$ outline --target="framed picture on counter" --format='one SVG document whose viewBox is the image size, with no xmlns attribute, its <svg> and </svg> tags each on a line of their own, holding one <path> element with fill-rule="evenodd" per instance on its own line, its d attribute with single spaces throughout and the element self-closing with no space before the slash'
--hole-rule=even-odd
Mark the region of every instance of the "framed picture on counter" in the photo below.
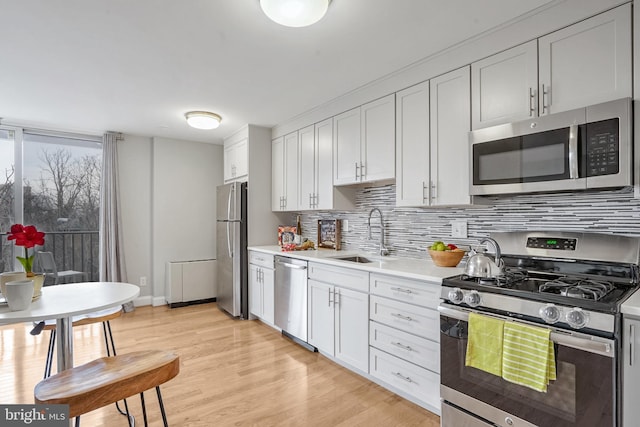
<svg viewBox="0 0 640 427">
<path fill-rule="evenodd" d="M 278 226 L 278 245 L 281 246 L 291 243 L 294 243 L 294 239 L 297 232 L 297 226 Z"/>
<path fill-rule="evenodd" d="M 318 220 L 318 248 L 329 248 L 337 250 L 341 249 L 341 220 L 337 219 L 332 220 Z"/>
</svg>

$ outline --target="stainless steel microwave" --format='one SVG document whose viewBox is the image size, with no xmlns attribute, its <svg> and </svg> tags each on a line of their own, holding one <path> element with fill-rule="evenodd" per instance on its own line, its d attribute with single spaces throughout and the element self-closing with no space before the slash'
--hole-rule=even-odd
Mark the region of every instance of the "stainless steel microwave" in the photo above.
<svg viewBox="0 0 640 427">
<path fill-rule="evenodd" d="M 481 195 L 577 190 L 631 186 L 633 165 L 632 130 L 632 105 L 630 97 L 583 108 L 549 115 L 514 123 L 476 130 L 470 133 L 471 151 L 471 172 L 470 194 Z"/>
</svg>

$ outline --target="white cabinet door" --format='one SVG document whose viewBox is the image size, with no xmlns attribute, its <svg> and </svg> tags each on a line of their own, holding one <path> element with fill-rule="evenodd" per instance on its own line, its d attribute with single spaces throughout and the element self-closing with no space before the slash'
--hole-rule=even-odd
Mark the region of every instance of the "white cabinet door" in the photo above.
<svg viewBox="0 0 640 427">
<path fill-rule="evenodd" d="M 360 158 L 361 163 L 360 170 L 361 182 L 369 182 L 395 178 L 395 95 L 393 94 L 361 106 L 361 149 Z"/>
<path fill-rule="evenodd" d="M 424 206 L 429 204 L 428 191 L 429 187 L 430 173 L 429 88 L 429 82 L 424 82 L 396 93 L 396 206 Z"/>
<path fill-rule="evenodd" d="M 472 203 L 469 193 L 470 179 L 469 143 L 468 134 L 470 130 L 470 74 L 469 66 L 467 66 L 430 80 L 431 104 L 430 108 L 431 144 L 431 205 L 457 205 Z"/>
<path fill-rule="evenodd" d="M 632 96 L 632 54 L 631 5 L 630 3 L 553 33 L 539 39 L 539 71 L 540 115 L 569 110 L 620 98 Z"/>
<path fill-rule="evenodd" d="M 335 286 L 335 357 L 340 360 L 364 372 L 368 372 L 369 355 L 368 340 L 369 335 L 368 328 L 369 324 L 368 319 L 369 315 L 368 294 Z"/>
<path fill-rule="evenodd" d="M 280 211 L 284 210 L 284 197 L 285 193 L 284 182 L 284 137 L 280 137 L 272 141 L 272 211 Z"/>
<path fill-rule="evenodd" d="M 622 353 L 623 371 L 623 396 L 622 394 L 623 427 L 637 426 L 640 416 L 640 406 L 638 402 L 640 398 L 640 352 L 638 347 L 640 344 L 640 320 L 625 317 L 623 321 L 623 349 Z"/>
<path fill-rule="evenodd" d="M 360 108 L 358 107 L 338 115 L 334 117 L 333 121 L 334 131 L 333 143 L 334 175 L 333 181 L 334 185 L 352 184 L 360 181 Z"/>
<path fill-rule="evenodd" d="M 275 273 L 274 269 L 261 268 L 262 274 L 261 273 L 262 285 L 262 319 L 271 324 L 275 324 L 274 315 L 275 317 L 274 301 L 275 303 L 274 285 Z"/>
<path fill-rule="evenodd" d="M 315 188 L 316 166 L 316 154 L 315 131 L 314 124 L 303 129 L 299 130 L 299 154 L 300 160 L 299 164 L 300 168 L 299 181 L 299 209 L 304 210 L 313 209 L 314 205 L 313 201 L 316 192 Z"/>
<path fill-rule="evenodd" d="M 248 140 L 247 138 L 229 145 L 225 145 L 224 150 L 224 178 L 225 182 L 233 182 L 247 177 L 248 173 Z"/>
<path fill-rule="evenodd" d="M 334 209 L 333 186 L 333 119 L 328 119 L 315 124 L 315 140 L 316 150 L 315 163 L 316 191 L 314 202 L 314 209 Z"/>
<path fill-rule="evenodd" d="M 260 267 L 250 264 L 249 267 L 249 308 L 251 313 L 260 318 L 262 318 L 263 314 L 263 305 L 262 284 L 260 280 Z"/>
<path fill-rule="evenodd" d="M 472 128 L 476 129 L 520 120 L 536 116 L 536 89 L 538 85 L 537 69 L 537 41 L 534 40 L 471 64 L 472 82 Z"/>
<path fill-rule="evenodd" d="M 334 286 L 313 280 L 308 280 L 308 342 L 323 351 L 331 355 L 334 355 Z"/>
<path fill-rule="evenodd" d="M 290 211 L 298 209 L 298 184 L 299 168 L 298 145 L 298 133 L 297 131 L 284 136 L 284 203 L 284 210 Z"/>
</svg>

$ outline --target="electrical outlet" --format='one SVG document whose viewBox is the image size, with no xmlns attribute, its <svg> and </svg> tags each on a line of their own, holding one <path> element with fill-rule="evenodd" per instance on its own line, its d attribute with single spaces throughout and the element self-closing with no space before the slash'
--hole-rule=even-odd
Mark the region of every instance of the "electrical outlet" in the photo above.
<svg viewBox="0 0 640 427">
<path fill-rule="evenodd" d="M 141 276 L 139 282 L 140 286 L 142 287 L 147 286 L 147 277 L 145 276 Z"/>
<path fill-rule="evenodd" d="M 467 220 L 456 220 L 451 222 L 452 229 L 451 233 L 452 237 L 459 238 L 466 238 L 468 237 L 467 228 Z"/>
<path fill-rule="evenodd" d="M 348 232 L 349 230 L 348 224 L 348 220 L 347 219 L 343 219 L 342 222 L 342 231 L 344 232 Z"/>
</svg>

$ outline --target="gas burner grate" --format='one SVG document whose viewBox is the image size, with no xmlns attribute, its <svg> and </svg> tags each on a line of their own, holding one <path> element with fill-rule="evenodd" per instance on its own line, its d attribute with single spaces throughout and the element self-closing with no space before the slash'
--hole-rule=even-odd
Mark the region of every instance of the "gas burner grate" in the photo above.
<svg viewBox="0 0 640 427">
<path fill-rule="evenodd" d="M 562 277 L 542 284 L 539 288 L 539 293 L 553 293 L 574 298 L 588 299 L 596 301 L 600 300 L 613 290 L 615 286 L 611 282 L 598 280 L 568 277 Z"/>
</svg>

